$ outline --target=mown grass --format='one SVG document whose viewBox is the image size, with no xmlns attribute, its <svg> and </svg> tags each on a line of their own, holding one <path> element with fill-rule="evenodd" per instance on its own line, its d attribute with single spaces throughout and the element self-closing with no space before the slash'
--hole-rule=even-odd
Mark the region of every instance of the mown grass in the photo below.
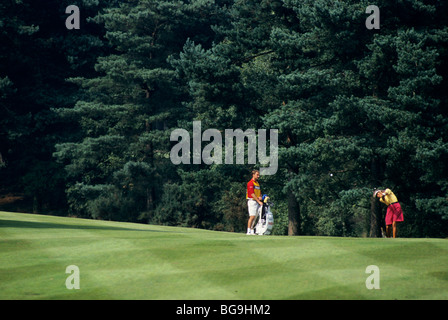
<svg viewBox="0 0 448 320">
<path fill-rule="evenodd" d="M 146 225 L 16 213 L 0 212 L 0 299 L 222 299 L 448 299 L 448 241 L 444 239 L 388 239 L 312 237 L 258 236 L 184 228 Z M 377 265 L 380 271 L 380 289 L 367 290 L 365 282 L 368 276 L 365 272 L 368 265 Z M 67 290 L 65 282 L 69 275 L 64 272 L 68 265 L 76 265 L 80 272 L 80 289 Z"/>
</svg>

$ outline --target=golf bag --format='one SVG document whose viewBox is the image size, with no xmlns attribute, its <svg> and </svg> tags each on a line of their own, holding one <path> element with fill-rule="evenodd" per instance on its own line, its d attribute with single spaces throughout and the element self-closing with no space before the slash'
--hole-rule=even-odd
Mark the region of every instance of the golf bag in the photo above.
<svg viewBox="0 0 448 320">
<path fill-rule="evenodd" d="M 256 224 L 254 228 L 255 234 L 260 235 L 267 235 L 271 234 L 272 228 L 273 230 L 274 220 L 273 215 L 270 209 L 273 204 L 269 201 L 269 197 L 267 195 L 263 195 L 263 205 L 259 207 L 257 217 Z"/>
</svg>

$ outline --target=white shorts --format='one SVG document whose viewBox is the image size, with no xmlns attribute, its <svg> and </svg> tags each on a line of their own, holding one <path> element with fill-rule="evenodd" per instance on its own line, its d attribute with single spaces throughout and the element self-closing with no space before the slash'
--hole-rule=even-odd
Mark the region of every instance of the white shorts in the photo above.
<svg viewBox="0 0 448 320">
<path fill-rule="evenodd" d="M 248 199 L 247 201 L 248 207 L 249 216 L 256 216 L 258 212 L 258 210 L 260 206 L 257 201 L 256 201 L 252 199 Z"/>
</svg>

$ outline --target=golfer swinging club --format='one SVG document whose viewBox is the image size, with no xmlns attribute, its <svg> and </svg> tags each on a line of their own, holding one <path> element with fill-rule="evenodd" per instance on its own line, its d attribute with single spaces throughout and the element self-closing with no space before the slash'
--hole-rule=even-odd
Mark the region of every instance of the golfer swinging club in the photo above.
<svg viewBox="0 0 448 320">
<path fill-rule="evenodd" d="M 247 184 L 247 190 L 246 197 L 248 206 L 249 218 L 247 228 L 247 235 L 255 235 L 253 227 L 254 221 L 257 214 L 259 207 L 263 205 L 262 201 L 260 185 L 259 185 L 258 181 L 260 174 L 258 170 L 252 170 L 252 178 Z"/>
<path fill-rule="evenodd" d="M 396 195 L 389 189 L 384 190 L 377 190 L 374 192 L 374 196 L 378 197 L 381 202 L 387 205 L 387 210 L 385 219 L 386 227 L 386 236 L 390 239 L 390 230 L 392 225 L 393 233 L 393 238 L 396 238 L 397 232 L 397 222 L 403 222 L 403 212 L 400 204 L 397 199 Z"/>
</svg>

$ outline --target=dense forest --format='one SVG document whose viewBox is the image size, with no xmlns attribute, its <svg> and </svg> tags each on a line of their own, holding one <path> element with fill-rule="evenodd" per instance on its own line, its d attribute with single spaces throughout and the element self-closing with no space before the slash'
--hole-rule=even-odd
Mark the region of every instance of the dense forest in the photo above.
<svg viewBox="0 0 448 320">
<path fill-rule="evenodd" d="M 403 207 L 405 221 L 399 227 L 400 237 L 448 237 L 448 2 L 444 0 L 377 0 L 373 3 L 363 0 L 102 0 L 4 0 L 0 5 L 0 151 L 0 209 L 99 219 L 183 226 L 245 233 L 247 220 L 246 188 L 252 169 L 265 167 L 266 163 L 248 161 L 227 163 L 225 151 L 214 149 L 213 157 L 222 157 L 222 161 L 204 162 L 173 163 L 169 155 L 176 143 L 170 136 L 175 129 L 185 129 L 194 138 L 193 122 L 200 123 L 202 133 L 209 129 L 223 133 L 228 129 L 253 130 L 258 137 L 261 130 L 278 129 L 278 168 L 275 173 L 260 177 L 261 188 L 274 202 L 275 234 L 377 237 L 386 208 L 371 196 L 375 188 L 391 188 Z M 77 19 L 65 11 L 70 4 L 79 7 L 79 28 L 67 28 L 67 19 Z M 368 28 L 368 6 L 373 4 L 379 9 L 378 28 Z M 210 140 L 199 135 L 201 142 L 195 149 L 206 150 Z M 268 152 L 273 153 L 272 136 L 267 135 Z M 22 200 L 9 203 L 7 197 Z"/>
</svg>

